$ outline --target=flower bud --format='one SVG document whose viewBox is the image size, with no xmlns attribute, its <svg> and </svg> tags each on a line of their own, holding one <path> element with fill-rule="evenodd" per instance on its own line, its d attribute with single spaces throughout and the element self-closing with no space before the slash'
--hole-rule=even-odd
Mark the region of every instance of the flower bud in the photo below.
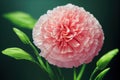
<svg viewBox="0 0 120 80">
<path fill-rule="evenodd" d="M 13 30 L 17 35 L 21 41 L 25 44 L 29 44 L 30 41 L 28 37 L 25 33 L 20 30 L 16 28 L 13 28 Z"/>
<path fill-rule="evenodd" d="M 35 61 L 31 55 L 22 49 L 17 47 L 11 47 L 13 48 L 8 48 L 2 51 L 3 54 L 11 57 L 17 60 L 26 60 L 30 61 L 35 62 Z"/>
<path fill-rule="evenodd" d="M 120 51 L 118 49 L 114 49 L 110 51 L 104 55 L 97 61 L 96 65 L 99 70 L 101 70 L 105 68 L 113 58 L 116 54 L 117 56 L 117 53 Z"/>
</svg>

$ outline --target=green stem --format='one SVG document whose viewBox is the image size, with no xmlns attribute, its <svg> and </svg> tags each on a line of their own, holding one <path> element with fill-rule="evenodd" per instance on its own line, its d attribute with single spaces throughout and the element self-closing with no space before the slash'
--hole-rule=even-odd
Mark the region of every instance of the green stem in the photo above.
<svg viewBox="0 0 120 80">
<path fill-rule="evenodd" d="M 83 64 L 79 74 L 77 77 L 77 80 L 81 80 L 81 78 L 84 72 L 86 65 L 87 64 Z"/>
<path fill-rule="evenodd" d="M 90 76 L 89 80 L 93 80 L 94 73 L 95 74 L 98 70 L 97 66 L 93 71 L 91 75 Z"/>
<path fill-rule="evenodd" d="M 39 62 L 39 63 L 36 62 L 42 68 L 43 71 L 47 72 L 51 80 L 54 80 L 54 74 L 53 71 L 51 69 L 50 65 L 47 63 L 47 65 L 45 65 L 45 64 L 40 56 L 39 53 L 35 47 L 30 41 L 29 44 L 34 51 L 34 52 Z M 50 72 L 47 71 L 51 70 L 52 74 Z M 49 67 L 48 66 L 49 66 Z"/>
<path fill-rule="evenodd" d="M 59 80 L 64 80 L 64 76 L 62 74 L 61 69 L 57 67 L 58 73 L 59 75 L 58 76 Z"/>
<path fill-rule="evenodd" d="M 34 51 L 35 54 L 40 64 L 39 66 L 44 70 L 46 71 L 46 69 L 45 65 L 42 60 L 40 56 L 39 57 L 39 53 L 35 47 L 30 41 L 29 44 Z"/>
<path fill-rule="evenodd" d="M 76 68 L 74 68 L 74 78 L 73 76 L 74 79 L 72 80 L 76 80 L 77 78 L 76 72 Z"/>
<path fill-rule="evenodd" d="M 29 44 L 32 48 L 33 49 L 36 56 L 39 56 L 39 53 L 35 47 L 30 41 Z"/>
</svg>

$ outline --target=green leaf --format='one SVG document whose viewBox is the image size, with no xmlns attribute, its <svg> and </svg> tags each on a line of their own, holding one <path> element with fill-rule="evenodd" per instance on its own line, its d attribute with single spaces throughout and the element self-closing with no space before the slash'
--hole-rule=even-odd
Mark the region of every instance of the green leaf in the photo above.
<svg viewBox="0 0 120 80">
<path fill-rule="evenodd" d="M 25 33 L 20 30 L 16 28 L 13 28 L 13 30 L 19 38 L 24 44 L 29 44 L 30 42 L 29 38 L 28 37 Z"/>
<path fill-rule="evenodd" d="M 9 20 L 13 23 L 19 26 L 24 28 L 31 29 L 33 28 L 36 22 L 36 20 L 32 18 L 29 14 L 23 12 L 17 11 L 18 12 L 13 12 L 4 14 L 3 17 L 4 17 Z"/>
<path fill-rule="evenodd" d="M 96 65 L 97 69 L 101 70 L 105 68 L 110 62 L 113 58 L 114 58 L 115 54 L 116 56 L 119 51 L 118 49 L 114 49 L 110 51 L 104 55 L 97 61 Z"/>
<path fill-rule="evenodd" d="M 18 60 L 25 59 L 23 60 L 28 60 L 34 62 L 34 60 L 30 54 L 29 54 L 25 51 L 19 48 L 15 47 L 11 48 L 8 48 L 2 51 L 3 54 L 11 57 Z"/>
<path fill-rule="evenodd" d="M 111 68 L 107 68 L 105 69 L 99 73 L 95 79 L 93 80 L 102 80 L 103 78 L 110 69 Z"/>
</svg>

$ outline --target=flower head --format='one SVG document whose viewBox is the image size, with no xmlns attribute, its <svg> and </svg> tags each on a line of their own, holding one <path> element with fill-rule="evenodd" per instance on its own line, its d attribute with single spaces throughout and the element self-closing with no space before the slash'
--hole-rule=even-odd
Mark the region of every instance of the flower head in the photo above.
<svg viewBox="0 0 120 80">
<path fill-rule="evenodd" d="M 41 51 L 40 55 L 45 58 L 48 62 L 59 67 L 63 67 L 68 68 L 77 67 L 82 64 L 91 62 L 93 58 L 97 55 L 101 48 L 103 44 L 104 36 L 101 26 L 94 16 L 88 12 L 86 11 L 81 7 L 76 6 L 71 4 L 68 4 L 64 6 L 60 6 L 52 10 L 48 10 L 47 14 L 42 15 L 36 24 L 33 30 L 33 36 L 34 42 L 37 47 L 41 49 Z"/>
</svg>

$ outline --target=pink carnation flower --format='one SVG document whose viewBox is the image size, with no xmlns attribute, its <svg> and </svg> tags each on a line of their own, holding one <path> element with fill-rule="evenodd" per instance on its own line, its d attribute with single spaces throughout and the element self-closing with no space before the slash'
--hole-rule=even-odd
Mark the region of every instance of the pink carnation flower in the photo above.
<svg viewBox="0 0 120 80">
<path fill-rule="evenodd" d="M 47 14 L 42 15 L 36 24 L 33 30 L 33 36 L 34 42 L 37 47 L 41 49 L 41 51 L 40 55 L 46 59 L 49 63 L 55 65 L 59 67 L 63 67 L 68 68 L 77 67 L 85 63 L 85 64 L 91 62 L 93 58 L 97 55 L 101 48 L 103 44 L 104 36 L 101 26 L 94 16 L 88 12 L 86 11 L 81 7 L 76 6 L 71 4 L 68 4 L 64 6 L 60 6 L 52 10 L 48 10 Z"/>
</svg>

